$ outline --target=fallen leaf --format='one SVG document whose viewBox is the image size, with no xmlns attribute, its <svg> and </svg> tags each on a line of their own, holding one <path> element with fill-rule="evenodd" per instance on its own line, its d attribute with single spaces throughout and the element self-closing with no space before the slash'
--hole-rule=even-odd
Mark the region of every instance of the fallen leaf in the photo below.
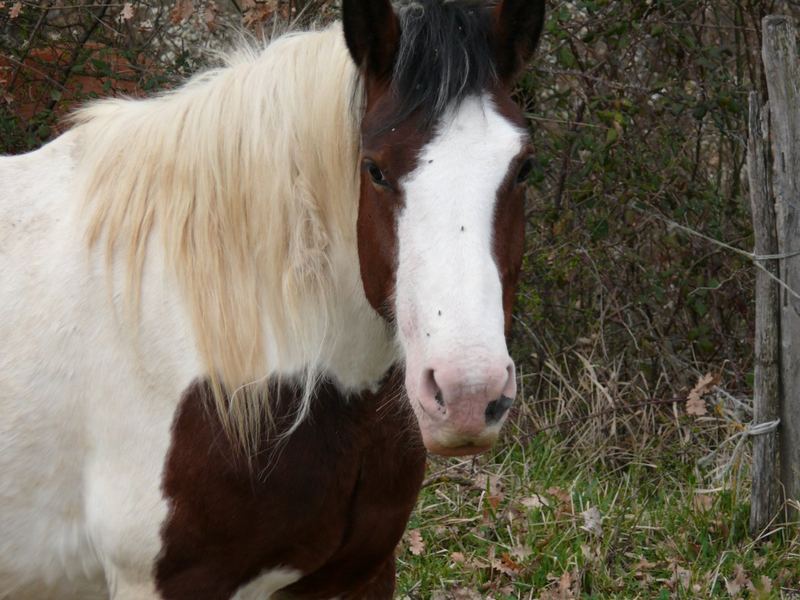
<svg viewBox="0 0 800 600">
<path fill-rule="evenodd" d="M 524 561 L 532 555 L 533 553 L 531 549 L 525 546 L 517 546 L 512 549 L 510 555 L 515 559 L 519 561 Z"/>
<path fill-rule="evenodd" d="M 762 575 L 760 579 L 760 590 L 762 594 L 767 595 L 771 594 L 773 588 L 772 584 L 772 580 L 766 575 Z"/>
<path fill-rule="evenodd" d="M 574 600 L 576 597 L 573 591 L 573 574 L 566 570 L 560 577 L 556 577 L 551 574 L 547 574 L 547 579 L 554 583 L 544 590 L 539 597 L 539 600 Z"/>
<path fill-rule="evenodd" d="M 711 510 L 713 505 L 714 499 L 712 496 L 703 494 L 696 494 L 693 499 L 694 508 L 702 512 L 707 512 Z"/>
<path fill-rule="evenodd" d="M 508 576 L 513 577 L 517 575 L 521 572 L 523 567 L 512 559 L 508 553 L 503 553 L 499 559 L 492 559 L 491 564 L 492 568 Z"/>
<path fill-rule="evenodd" d="M 450 556 L 452 561 L 457 564 L 461 564 L 466 563 L 466 559 L 464 554 L 460 552 L 452 552 Z"/>
<path fill-rule="evenodd" d="M 709 373 L 698 378 L 698 382 L 688 395 L 688 399 L 686 405 L 686 410 L 687 414 L 697 417 L 703 416 L 708 413 L 705 401 L 703 397 L 709 393 L 718 384 L 720 379 L 718 375 Z"/>
<path fill-rule="evenodd" d="M 271 18 L 275 11 L 275 8 L 269 5 L 261 4 L 245 10 L 244 9 L 243 26 L 252 28 L 256 25 L 263 25 Z"/>
<path fill-rule="evenodd" d="M 558 510 L 565 514 L 572 514 L 572 503 L 571 494 L 567 491 L 557 487 L 552 487 L 546 490 L 546 493 L 558 500 L 559 505 Z"/>
<path fill-rule="evenodd" d="M 641 558 L 633 567 L 636 578 L 642 578 L 647 572 L 657 567 L 657 563 L 653 563 L 646 560 L 647 559 Z"/>
<path fill-rule="evenodd" d="M 678 583 L 679 583 L 681 588 L 685 590 L 689 589 L 691 581 L 691 573 L 690 571 L 679 566 L 676 566 L 675 571 L 673 576 Z"/>
<path fill-rule="evenodd" d="M 602 520 L 602 515 L 597 507 L 591 507 L 581 513 L 584 520 L 584 524 L 582 529 L 598 537 L 603 537 Z"/>
<path fill-rule="evenodd" d="M 535 493 L 533 496 L 527 497 L 522 498 L 519 502 L 524 506 L 530 509 L 535 509 L 545 507 L 550 505 L 547 499 Z"/>
<path fill-rule="evenodd" d="M 742 590 L 747 588 L 752 585 L 751 581 L 746 577 L 743 566 L 741 564 L 737 564 L 734 569 L 734 576 L 731 580 L 726 579 L 726 590 L 732 597 L 736 597 L 740 594 Z"/>
<path fill-rule="evenodd" d="M 475 590 L 473 590 L 466 588 L 461 587 L 448 590 L 440 590 L 434 591 L 431 597 L 431 600 L 483 600 L 481 594 Z"/>
<path fill-rule="evenodd" d="M 425 548 L 425 544 L 421 534 L 418 529 L 414 529 L 409 531 L 407 535 L 409 551 L 415 556 L 420 556 L 424 552 Z"/>
<path fill-rule="evenodd" d="M 132 4 L 129 2 L 125 2 L 123 6 L 122 10 L 120 14 L 121 21 L 128 21 L 133 18 L 134 14 L 134 10 Z"/>
<path fill-rule="evenodd" d="M 215 2 L 213 0 L 205 6 L 203 15 L 206 26 L 209 31 L 215 31 L 217 25 L 216 23 L 218 10 L 219 10 Z"/>
<path fill-rule="evenodd" d="M 9 12 L 9 18 L 12 20 L 18 18 L 21 12 L 22 8 L 22 2 L 16 2 L 11 8 Z"/>
<path fill-rule="evenodd" d="M 173 24 L 179 24 L 190 18 L 194 12 L 194 8 L 192 0 L 178 0 L 170 13 L 170 19 Z"/>
<path fill-rule="evenodd" d="M 572 576 L 569 571 L 565 571 L 559 580 L 559 590 L 562 594 L 562 597 L 566 593 L 568 593 L 570 598 L 574 597 L 571 592 L 572 584 Z"/>
<path fill-rule="evenodd" d="M 502 499 L 504 495 L 503 490 L 503 486 L 499 476 L 492 474 L 480 473 L 473 478 L 473 481 L 476 488 L 482 491 L 486 491 L 491 496 L 499 497 Z"/>
<path fill-rule="evenodd" d="M 590 545 L 586 544 L 581 544 L 580 549 L 581 547 L 581 553 L 587 561 L 594 561 L 597 557 L 597 552 Z"/>
</svg>

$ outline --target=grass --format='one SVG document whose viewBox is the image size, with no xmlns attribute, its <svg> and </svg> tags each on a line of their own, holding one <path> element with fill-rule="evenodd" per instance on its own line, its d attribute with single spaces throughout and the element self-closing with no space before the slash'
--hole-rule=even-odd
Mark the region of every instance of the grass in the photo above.
<svg viewBox="0 0 800 600">
<path fill-rule="evenodd" d="M 398 598 L 448 600 L 539 598 L 543 600 L 585 598 L 800 598 L 800 539 L 782 516 L 756 542 L 748 535 L 748 486 L 746 469 L 735 467 L 747 462 L 747 455 L 728 455 L 734 444 L 722 444 L 737 428 L 726 394 L 708 394 L 709 417 L 690 417 L 676 406 L 639 407 L 633 411 L 598 411 L 595 402 L 609 390 L 609 379 L 586 363 L 571 384 L 574 393 L 568 404 L 554 398 L 545 410 L 531 402 L 514 416 L 503 443 L 491 454 L 471 460 L 431 460 L 426 483 L 398 553 Z M 733 461 L 734 467 L 724 480 L 712 481 L 707 470 L 698 468 L 697 460 L 722 443 L 717 462 Z M 615 392 L 633 405 L 646 395 L 646 390 L 616 385 Z M 563 395 L 564 379 L 556 376 L 546 387 Z M 553 418 L 569 422 L 569 427 L 551 427 Z M 537 436 L 529 432 L 548 428 Z"/>
</svg>

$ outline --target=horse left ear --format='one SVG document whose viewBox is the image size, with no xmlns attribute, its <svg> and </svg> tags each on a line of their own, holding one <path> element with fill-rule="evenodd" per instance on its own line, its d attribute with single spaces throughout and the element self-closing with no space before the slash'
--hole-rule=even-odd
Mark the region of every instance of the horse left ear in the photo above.
<svg viewBox="0 0 800 600">
<path fill-rule="evenodd" d="M 543 29 L 545 18 L 545 0 L 500 0 L 494 10 L 494 21 L 492 35 L 495 63 L 500 81 L 510 85 L 522 69 L 532 57 L 537 46 Z"/>
<path fill-rule="evenodd" d="M 398 18 L 392 6 L 391 0 L 343 0 L 342 17 L 345 39 L 351 55 L 357 66 L 369 75 L 380 78 L 390 77 L 399 45 L 401 29 Z"/>
</svg>

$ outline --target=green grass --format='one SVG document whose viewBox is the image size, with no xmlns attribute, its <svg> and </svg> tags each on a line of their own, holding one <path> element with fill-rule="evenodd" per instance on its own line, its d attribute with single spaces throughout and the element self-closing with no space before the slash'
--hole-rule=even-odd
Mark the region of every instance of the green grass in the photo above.
<svg viewBox="0 0 800 600">
<path fill-rule="evenodd" d="M 598 440 L 598 452 L 575 444 L 555 431 L 523 441 L 508 439 L 492 454 L 474 460 L 430 461 L 429 476 L 398 553 L 398 597 L 411 599 L 534 598 L 800 598 L 800 542 L 790 528 L 776 523 L 758 543 L 748 536 L 747 482 L 728 481 L 709 490 L 695 466 L 690 438 L 676 444 L 674 432 L 665 437 L 652 437 L 633 452 L 616 449 L 615 459 Z M 600 510 L 601 529 L 586 527 L 590 509 Z"/>
</svg>

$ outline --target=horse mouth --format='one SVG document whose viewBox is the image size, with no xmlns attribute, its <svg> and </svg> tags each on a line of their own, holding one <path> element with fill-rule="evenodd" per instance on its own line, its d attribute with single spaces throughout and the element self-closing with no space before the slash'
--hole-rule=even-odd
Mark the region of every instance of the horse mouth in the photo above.
<svg viewBox="0 0 800 600">
<path fill-rule="evenodd" d="M 475 444 L 471 443 L 459 446 L 450 447 L 438 444 L 434 442 L 425 444 L 428 451 L 433 454 L 449 458 L 456 457 L 461 457 L 481 454 L 489 450 L 493 444 Z"/>
</svg>

